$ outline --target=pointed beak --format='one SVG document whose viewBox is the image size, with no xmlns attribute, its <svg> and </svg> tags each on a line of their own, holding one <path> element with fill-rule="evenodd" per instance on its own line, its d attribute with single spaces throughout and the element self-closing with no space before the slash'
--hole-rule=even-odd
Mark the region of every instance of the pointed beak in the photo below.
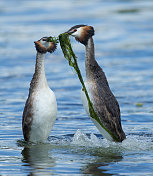
<svg viewBox="0 0 153 176">
<path fill-rule="evenodd" d="M 34 41 L 35 45 L 37 42 L 38 41 Z"/>
</svg>

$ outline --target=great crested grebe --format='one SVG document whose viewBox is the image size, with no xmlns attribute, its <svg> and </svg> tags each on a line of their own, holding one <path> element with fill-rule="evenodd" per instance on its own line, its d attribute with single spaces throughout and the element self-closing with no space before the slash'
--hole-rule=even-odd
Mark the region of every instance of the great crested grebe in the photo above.
<svg viewBox="0 0 153 176">
<path fill-rule="evenodd" d="M 111 91 L 104 72 L 95 59 L 94 48 L 94 44 L 92 36 L 94 35 L 94 29 L 92 26 L 82 25 L 77 25 L 70 28 L 67 32 L 67 33 L 73 36 L 79 42 L 85 45 L 86 51 L 85 56 L 85 60 L 86 78 L 85 85 L 92 103 L 93 103 L 93 107 L 98 116 L 99 119 L 105 128 L 105 129 L 94 119 L 91 116 L 90 118 L 101 133 L 105 138 L 111 141 L 116 141 L 120 142 L 124 140 L 126 137 L 121 125 L 120 110 L 119 105 L 115 97 Z M 82 89 L 81 93 L 81 97 L 84 108 L 89 116 L 90 116 L 88 104 L 84 91 Z M 107 132 L 109 131 L 110 133 Z"/>
<path fill-rule="evenodd" d="M 28 98 L 25 105 L 23 113 L 22 122 L 22 128 L 23 134 L 25 141 L 36 142 L 45 142 L 49 135 L 54 123 L 56 119 L 57 111 L 57 107 L 56 98 L 54 92 L 49 88 L 46 77 L 45 72 L 44 61 L 46 52 L 48 52 L 53 53 L 56 48 L 56 44 L 52 42 L 47 41 L 48 37 L 44 37 L 39 40 L 34 42 L 37 52 L 36 59 L 35 72 L 31 81 L 30 86 Z"/>
</svg>

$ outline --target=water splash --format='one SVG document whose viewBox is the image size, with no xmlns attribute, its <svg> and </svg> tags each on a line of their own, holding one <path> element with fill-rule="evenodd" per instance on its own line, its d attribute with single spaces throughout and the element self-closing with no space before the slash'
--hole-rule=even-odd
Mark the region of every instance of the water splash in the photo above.
<svg viewBox="0 0 153 176">
<path fill-rule="evenodd" d="M 79 128 L 74 135 L 72 134 L 55 137 L 56 136 L 50 136 L 46 142 L 45 144 L 51 144 L 52 147 L 59 148 L 77 148 L 82 147 L 85 149 L 95 149 L 100 148 L 103 150 L 120 151 L 120 152 L 133 151 L 137 152 L 146 151 L 152 151 L 153 149 L 153 143 L 152 136 L 142 136 L 131 134 L 133 135 L 128 135 L 126 139 L 122 143 L 118 143 L 110 141 L 92 133 L 91 134 L 87 134 L 83 133 Z M 18 146 L 21 147 L 28 145 L 23 141 L 25 140 L 18 140 L 17 143 Z M 37 144 L 32 144 L 35 145 Z"/>
<path fill-rule="evenodd" d="M 89 138 L 85 133 L 81 132 L 82 131 L 78 129 L 74 135 L 74 138 L 73 136 L 71 144 L 75 145 L 84 146 L 94 146 L 92 145 L 96 146 L 100 146 L 100 139 L 99 139 L 92 133 L 91 133 Z"/>
<path fill-rule="evenodd" d="M 122 148 L 126 149 L 124 150 L 140 151 L 144 151 L 153 150 L 153 142 L 151 138 L 144 136 L 130 135 L 126 137 L 128 138 L 127 139 L 121 143 Z"/>
<path fill-rule="evenodd" d="M 106 139 L 100 138 L 93 134 L 93 133 L 89 135 L 89 137 L 84 133 L 80 131 L 82 130 L 77 130 L 72 139 L 71 145 L 82 146 L 86 147 L 90 147 L 94 148 L 97 147 L 106 148 L 110 148 L 119 150 L 124 151 L 144 151 L 153 150 L 153 142 L 151 138 L 151 137 L 142 136 L 134 135 L 128 135 L 126 139 L 122 143 L 118 143 L 109 141 Z"/>
</svg>

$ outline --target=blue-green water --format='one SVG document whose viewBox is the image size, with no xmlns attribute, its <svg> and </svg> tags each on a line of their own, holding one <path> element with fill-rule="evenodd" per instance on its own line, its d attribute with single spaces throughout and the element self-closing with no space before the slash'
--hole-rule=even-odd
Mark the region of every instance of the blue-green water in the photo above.
<svg viewBox="0 0 153 176">
<path fill-rule="evenodd" d="M 0 175 L 87 175 L 95 176 L 106 175 L 126 175 L 130 176 L 149 175 L 153 175 L 153 66 L 153 0 L 113 0 L 105 1 L 101 0 L 77 1 L 73 0 L 57 1 L 46 0 L 42 1 L 10 0 L 1 0 L 0 3 Z M 81 84 L 63 56 L 60 47 L 51 55 L 47 53 L 46 62 L 46 73 L 49 85 L 56 94 L 58 106 L 58 117 L 53 129 L 50 134 L 49 141 L 45 144 L 27 146 L 23 144 L 23 139 L 21 125 L 23 108 L 28 94 L 29 85 L 34 71 L 35 59 L 35 50 L 33 41 L 37 40 L 44 36 L 56 36 L 77 24 L 88 24 L 94 26 L 96 32 L 94 36 L 96 57 L 98 62 L 104 70 L 108 79 L 111 88 L 118 100 L 121 108 L 123 128 L 128 138 L 121 144 L 112 143 L 102 138 L 98 131 L 84 111 L 81 101 L 80 94 Z M 72 44 L 77 55 L 80 68 L 84 77 L 85 74 L 84 67 L 84 47 L 72 39 Z"/>
</svg>

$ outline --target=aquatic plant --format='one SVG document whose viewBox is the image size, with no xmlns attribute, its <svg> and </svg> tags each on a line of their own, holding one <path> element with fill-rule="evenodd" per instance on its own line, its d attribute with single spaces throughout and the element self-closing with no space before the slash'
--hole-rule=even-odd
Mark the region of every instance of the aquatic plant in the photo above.
<svg viewBox="0 0 153 176">
<path fill-rule="evenodd" d="M 47 42 L 52 42 L 56 44 L 60 43 L 59 42 L 59 38 L 57 37 L 53 37 L 51 36 L 47 38 Z"/>
</svg>

